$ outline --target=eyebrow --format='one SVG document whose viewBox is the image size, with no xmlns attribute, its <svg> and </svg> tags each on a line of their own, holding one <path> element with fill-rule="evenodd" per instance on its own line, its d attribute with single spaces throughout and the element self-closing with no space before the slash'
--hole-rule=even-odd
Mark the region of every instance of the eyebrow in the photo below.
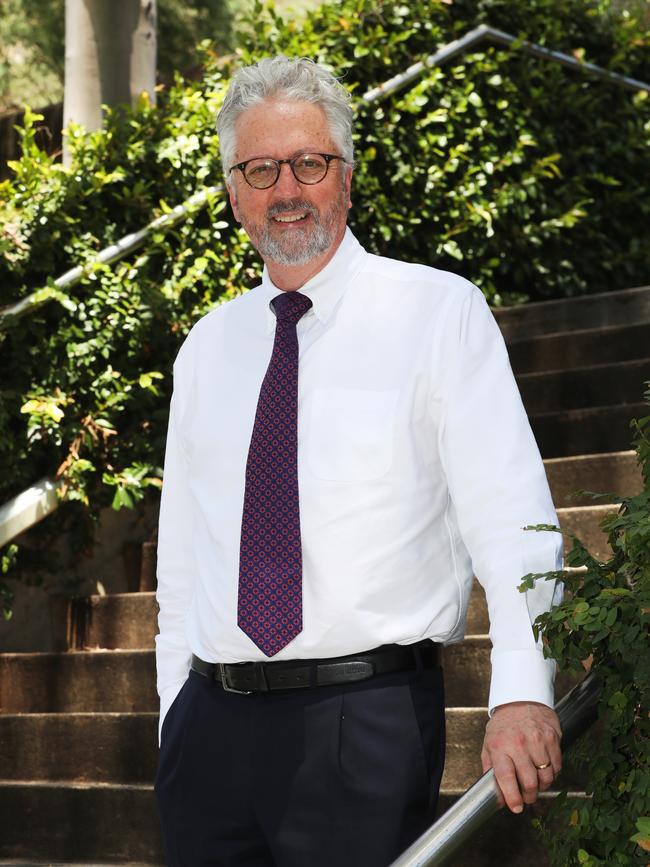
<svg viewBox="0 0 650 867">
<path fill-rule="evenodd" d="M 293 152 L 286 159 L 293 159 L 293 158 L 304 154 L 315 153 L 319 154 L 322 153 L 332 153 L 332 150 L 320 150 L 317 148 L 300 148 Z M 284 157 L 277 157 L 271 156 L 267 153 L 253 156 L 237 161 L 238 164 L 256 159 L 272 159 L 277 161 L 279 159 L 285 159 Z"/>
</svg>

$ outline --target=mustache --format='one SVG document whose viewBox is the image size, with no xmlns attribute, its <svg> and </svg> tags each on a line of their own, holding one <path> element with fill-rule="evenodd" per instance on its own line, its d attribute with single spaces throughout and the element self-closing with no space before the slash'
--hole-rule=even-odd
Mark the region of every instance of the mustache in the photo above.
<svg viewBox="0 0 650 867">
<path fill-rule="evenodd" d="M 279 201 L 270 206 L 267 211 L 267 218 L 270 219 L 288 211 L 301 211 L 309 213 L 314 216 L 318 216 L 318 210 L 313 204 L 306 200 L 297 199 L 293 200 Z"/>
</svg>

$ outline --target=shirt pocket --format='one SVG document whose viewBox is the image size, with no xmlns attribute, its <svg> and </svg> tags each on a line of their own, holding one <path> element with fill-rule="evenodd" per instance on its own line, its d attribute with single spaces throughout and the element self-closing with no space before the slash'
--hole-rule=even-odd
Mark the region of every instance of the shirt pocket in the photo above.
<svg viewBox="0 0 650 867">
<path fill-rule="evenodd" d="M 337 388 L 316 389 L 313 394 L 306 448 L 308 467 L 314 475 L 324 480 L 357 482 L 376 479 L 386 474 L 392 465 L 398 390 L 373 391 Z"/>
</svg>

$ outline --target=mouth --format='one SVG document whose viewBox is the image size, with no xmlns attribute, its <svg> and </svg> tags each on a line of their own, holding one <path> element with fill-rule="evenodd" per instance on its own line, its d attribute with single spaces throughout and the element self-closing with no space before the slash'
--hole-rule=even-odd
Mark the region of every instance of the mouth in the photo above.
<svg viewBox="0 0 650 867">
<path fill-rule="evenodd" d="M 310 215 L 306 211 L 305 213 L 293 215 L 277 215 L 273 217 L 273 221 L 285 224 L 290 223 L 294 223 L 298 222 L 303 221 Z"/>
</svg>

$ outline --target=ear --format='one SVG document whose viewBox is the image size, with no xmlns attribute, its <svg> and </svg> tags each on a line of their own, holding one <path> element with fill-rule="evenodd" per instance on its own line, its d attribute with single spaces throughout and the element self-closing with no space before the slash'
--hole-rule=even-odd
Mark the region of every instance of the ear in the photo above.
<svg viewBox="0 0 650 867">
<path fill-rule="evenodd" d="M 228 192 L 230 204 L 234 215 L 236 220 L 241 223 L 240 216 L 238 210 L 237 195 L 232 181 L 228 181 L 226 185 Z"/>
<path fill-rule="evenodd" d="M 348 204 L 348 209 L 352 208 L 351 195 L 351 184 L 352 180 L 353 170 L 352 166 L 347 165 L 345 173 L 344 187 Z"/>
</svg>

